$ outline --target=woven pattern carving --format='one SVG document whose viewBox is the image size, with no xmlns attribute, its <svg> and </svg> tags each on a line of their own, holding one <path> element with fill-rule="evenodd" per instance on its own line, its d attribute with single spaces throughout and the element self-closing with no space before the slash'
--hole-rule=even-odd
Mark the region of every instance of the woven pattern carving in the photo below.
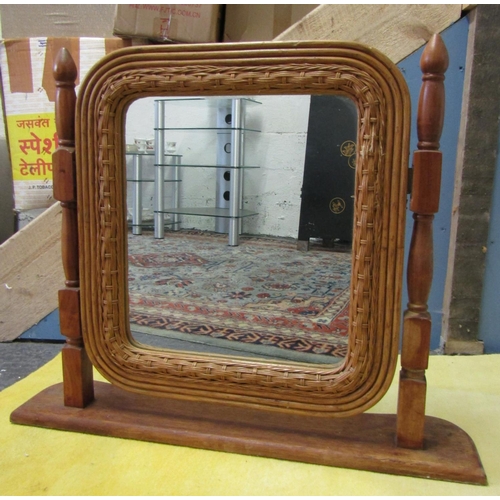
<svg viewBox="0 0 500 500">
<path fill-rule="evenodd" d="M 392 361 L 383 361 L 383 351 L 394 349 L 394 333 L 384 334 L 381 330 L 392 321 L 380 306 L 381 270 L 384 276 L 395 272 L 380 269 L 385 265 L 387 241 L 390 237 L 389 213 L 393 196 L 388 188 L 394 154 L 386 148 L 401 148 L 401 140 L 395 136 L 395 104 L 385 80 L 364 63 L 337 63 L 334 59 L 329 63 L 316 63 L 312 57 L 307 62 L 263 64 L 208 64 L 204 63 L 181 65 L 161 63 L 142 65 L 137 61 L 100 79 L 95 89 L 88 86 L 90 115 L 87 131 L 95 147 L 88 147 L 89 157 L 82 156 L 87 171 L 82 173 L 83 191 L 95 208 L 93 226 L 98 237 L 91 261 L 97 313 L 92 316 L 92 328 L 102 332 L 83 330 L 91 359 L 104 375 L 126 388 L 158 394 L 179 395 L 182 391 L 191 396 L 215 397 L 239 404 L 246 402 L 292 408 L 296 411 L 321 411 L 347 414 L 361 412 L 363 395 L 375 386 L 384 384 L 383 371 L 391 371 Z M 130 338 L 126 286 L 125 232 L 122 128 L 124 110 L 130 100 L 148 96 L 183 95 L 250 95 L 281 94 L 323 94 L 340 93 L 351 97 L 357 105 L 359 120 L 351 295 L 349 353 L 343 365 L 324 368 L 212 357 L 152 349 L 137 344 Z M 104 367 L 102 358 L 109 361 Z M 93 237 L 87 236 L 88 245 Z"/>
</svg>

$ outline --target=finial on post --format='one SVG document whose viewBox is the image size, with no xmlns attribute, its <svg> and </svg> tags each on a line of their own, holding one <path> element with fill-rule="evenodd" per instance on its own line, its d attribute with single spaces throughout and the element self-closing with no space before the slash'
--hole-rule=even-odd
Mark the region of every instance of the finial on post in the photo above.
<svg viewBox="0 0 500 500">
<path fill-rule="evenodd" d="M 440 146 L 439 142 L 443 126 L 445 103 L 444 76 L 449 64 L 448 52 L 440 35 L 435 33 L 429 41 L 421 56 L 420 65 L 423 74 L 421 91 L 418 106 L 417 130 L 419 142 L 417 146 L 419 150 L 438 150 Z"/>
<path fill-rule="evenodd" d="M 61 82 L 69 84 L 73 84 L 76 80 L 77 76 L 77 69 L 74 61 L 69 51 L 64 47 L 59 50 L 54 62 L 53 73 L 54 78 L 57 82 Z"/>
<path fill-rule="evenodd" d="M 56 128 L 60 146 L 74 147 L 75 125 L 75 105 L 76 101 L 75 84 L 77 77 L 77 67 L 69 51 L 65 48 L 61 48 L 56 57 L 53 68 L 53 75 L 55 80 L 56 90 L 56 105 L 55 110 Z"/>
</svg>

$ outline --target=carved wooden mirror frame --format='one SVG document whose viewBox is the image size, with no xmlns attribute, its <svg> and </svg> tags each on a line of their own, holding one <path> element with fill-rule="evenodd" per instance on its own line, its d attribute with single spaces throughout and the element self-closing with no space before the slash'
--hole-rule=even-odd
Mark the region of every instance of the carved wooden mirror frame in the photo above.
<svg viewBox="0 0 500 500">
<path fill-rule="evenodd" d="M 424 443 L 424 421 L 443 452 L 449 454 L 449 426 L 425 419 L 425 374 L 431 323 L 426 304 L 432 273 L 432 219 L 438 208 L 440 160 L 439 144 L 444 108 L 442 80 L 447 64 L 446 50 L 439 37 L 434 37 L 423 60 L 424 84 L 419 113 L 419 151 L 416 155 L 412 209 L 416 212 L 409 275 L 411 301 L 406 316 L 398 416 L 359 415 L 380 400 L 392 382 L 398 356 L 405 217 L 408 182 L 410 103 L 406 84 L 398 68 L 377 51 L 356 43 L 320 42 L 148 46 L 128 48 L 110 54 L 93 67 L 82 84 L 75 110 L 74 83 L 77 71 L 68 52 L 63 51 L 54 69 L 57 86 L 56 116 L 60 147 L 54 155 L 54 195 L 63 205 L 63 259 L 67 280 L 65 289 L 60 291 L 61 332 L 69 338 L 63 351 L 64 405 L 47 411 L 45 426 L 206 447 L 374 470 L 482 483 L 486 480 L 473 444 L 462 430 L 454 430 L 454 441 L 459 440 L 469 473 L 457 472 L 455 464 L 438 467 L 444 456 L 426 456 Z M 259 95 L 340 94 L 351 98 L 358 108 L 358 127 L 348 354 L 342 363 L 330 366 L 275 362 L 158 349 L 135 342 L 130 333 L 128 296 L 126 198 L 124 127 L 126 111 L 133 100 L 144 97 Z M 146 435 L 132 420 L 126 430 L 107 421 L 111 410 L 119 421 L 125 419 L 132 403 L 143 409 L 145 427 L 163 427 Z M 196 428 L 189 437 L 177 440 L 172 411 L 193 419 L 196 411 L 207 416 L 206 429 L 197 415 Z M 384 427 L 384 442 L 377 443 L 374 458 L 361 458 L 358 447 L 349 447 L 349 438 L 365 444 L 361 455 L 374 451 L 370 434 L 375 426 Z M 316 441 L 307 453 L 300 452 L 300 445 L 286 452 L 286 432 L 298 442 L 301 434 Z M 72 407 L 83 408 L 90 417 L 83 423 L 75 417 L 63 427 L 55 413 L 71 412 Z M 28 402 L 11 416 L 14 422 L 42 425 L 39 416 L 34 424 Z M 263 436 L 256 448 L 256 427 L 280 425 L 280 434 Z M 111 384 L 92 383 L 92 364 Z M 237 431 L 242 445 L 228 444 L 228 436 Z M 100 405 L 113 398 L 122 402 L 103 411 Z M 318 438 L 307 434 L 319 426 L 328 429 Z M 159 407 L 165 415 L 161 425 L 155 420 Z M 111 395 L 93 398 L 98 391 L 116 391 Z M 224 425 L 214 432 L 214 420 Z M 395 452 L 394 436 L 400 449 Z"/>
</svg>

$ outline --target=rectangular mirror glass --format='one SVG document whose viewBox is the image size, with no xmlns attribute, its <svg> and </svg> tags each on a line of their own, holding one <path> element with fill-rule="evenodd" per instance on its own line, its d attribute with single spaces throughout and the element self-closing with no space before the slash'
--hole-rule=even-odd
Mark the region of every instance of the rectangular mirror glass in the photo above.
<svg viewBox="0 0 500 500">
<path fill-rule="evenodd" d="M 324 364 L 338 363 L 346 355 L 348 340 L 354 181 L 358 120 L 355 103 L 346 96 L 278 96 L 156 99 L 152 98 L 136 100 L 128 110 L 126 123 L 127 199 L 129 230 L 129 282 L 131 331 L 135 339 L 145 344 L 188 351 L 265 359 Z M 238 167 L 240 176 L 238 245 L 229 242 L 229 209 L 233 189 L 231 178 Z M 163 180 L 162 207 L 154 207 L 157 194 L 158 170 Z M 241 121 L 235 124 L 232 115 L 235 101 L 241 101 Z M 233 144 L 241 151 L 238 159 L 232 154 Z M 159 157 L 158 144 L 164 153 Z"/>
</svg>

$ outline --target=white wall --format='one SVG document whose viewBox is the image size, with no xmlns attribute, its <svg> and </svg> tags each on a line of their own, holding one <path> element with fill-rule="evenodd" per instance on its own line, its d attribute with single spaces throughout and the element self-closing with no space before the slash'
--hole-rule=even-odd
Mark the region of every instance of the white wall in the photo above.
<svg viewBox="0 0 500 500">
<path fill-rule="evenodd" d="M 260 96 L 256 99 L 263 104 L 247 106 L 246 127 L 260 129 L 261 133 L 248 132 L 245 137 L 245 165 L 259 165 L 260 169 L 247 169 L 244 173 L 244 208 L 257 211 L 260 215 L 244 219 L 243 233 L 291 237 L 297 237 L 300 211 L 300 190 L 302 185 L 310 100 L 310 96 Z M 184 167 L 181 174 L 181 206 L 215 206 L 216 182 L 216 169 Z M 182 164 L 216 164 L 216 131 L 200 131 L 170 132 L 166 140 L 177 141 L 177 153 L 183 155 Z M 216 127 L 216 107 L 202 102 L 195 104 L 178 103 L 166 105 L 166 126 L 189 127 Z M 132 104 L 127 115 L 126 141 L 129 145 L 137 137 L 154 137 L 154 99 L 142 99 Z M 183 227 L 213 230 L 215 222 L 210 218 L 183 216 Z M 143 198 L 144 216 L 152 215 L 153 184 L 144 184 Z M 149 158 L 145 163 L 144 174 L 153 177 L 153 159 Z M 129 189 L 128 199 L 130 204 L 131 194 Z M 166 197 L 166 204 L 172 201 Z"/>
</svg>

